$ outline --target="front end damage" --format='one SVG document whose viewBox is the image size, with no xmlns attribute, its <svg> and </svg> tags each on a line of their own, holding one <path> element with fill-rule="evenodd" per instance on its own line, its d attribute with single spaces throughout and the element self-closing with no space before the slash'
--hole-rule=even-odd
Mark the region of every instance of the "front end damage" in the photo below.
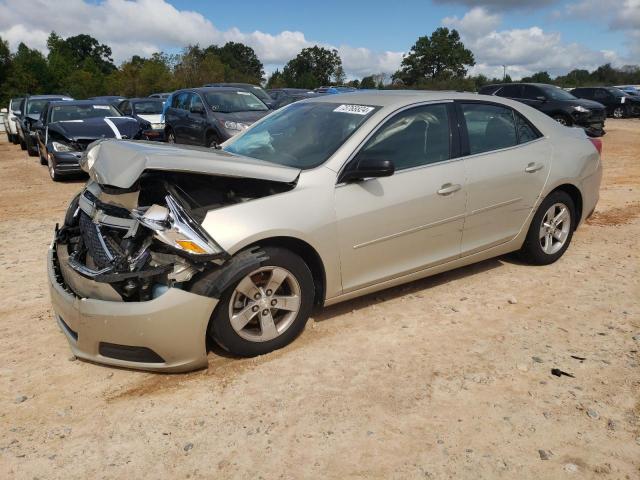
<svg viewBox="0 0 640 480">
<path fill-rule="evenodd" d="M 225 284 L 204 292 L 199 281 L 203 277 L 220 279 L 228 284 L 246 268 L 255 268 L 261 260 L 259 253 L 242 257 L 242 262 L 231 258 L 200 225 L 208 211 L 293 189 L 293 184 L 276 181 L 183 172 L 145 171 L 129 188 L 114 187 L 91 181 L 69 206 L 63 225 L 56 229 L 48 260 L 51 297 L 57 320 L 75 355 L 87 360 L 125 367 L 167 371 L 185 371 L 206 366 L 206 343 L 208 323 Z"/>
</svg>

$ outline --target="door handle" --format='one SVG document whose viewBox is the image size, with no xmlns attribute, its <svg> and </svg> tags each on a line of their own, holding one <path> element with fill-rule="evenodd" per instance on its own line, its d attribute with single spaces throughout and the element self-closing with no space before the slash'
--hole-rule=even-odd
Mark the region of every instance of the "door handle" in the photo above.
<svg viewBox="0 0 640 480">
<path fill-rule="evenodd" d="M 446 183 L 441 186 L 441 188 L 436 192 L 440 195 L 441 195 L 445 196 L 453 193 L 461 189 L 461 184 L 456 184 Z"/>
<path fill-rule="evenodd" d="M 539 164 L 532 162 L 530 163 L 529 163 L 525 169 L 525 172 L 529 173 L 533 173 L 542 169 L 544 166 L 543 164 Z"/>
</svg>

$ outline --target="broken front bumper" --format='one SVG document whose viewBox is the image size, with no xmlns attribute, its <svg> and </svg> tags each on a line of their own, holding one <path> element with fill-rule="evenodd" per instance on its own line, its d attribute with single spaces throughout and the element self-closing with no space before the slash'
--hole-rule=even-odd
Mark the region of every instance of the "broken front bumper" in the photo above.
<svg viewBox="0 0 640 480">
<path fill-rule="evenodd" d="M 207 367 L 206 332 L 209 320 L 218 300 L 191 293 L 177 288 L 170 288 L 154 300 L 139 302 L 125 302 L 118 300 L 101 300 L 83 297 L 75 292 L 93 292 L 105 299 L 114 294 L 98 290 L 101 286 L 67 268 L 63 268 L 58 257 L 57 246 L 54 241 L 48 252 L 48 276 L 51 299 L 56 320 L 67 338 L 74 355 L 82 359 L 122 367 L 155 371 L 180 372 Z"/>
</svg>

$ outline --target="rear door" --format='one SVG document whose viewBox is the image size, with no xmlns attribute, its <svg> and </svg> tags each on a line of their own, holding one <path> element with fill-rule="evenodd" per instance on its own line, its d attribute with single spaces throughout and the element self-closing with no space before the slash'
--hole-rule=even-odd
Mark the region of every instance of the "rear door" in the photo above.
<svg viewBox="0 0 640 480">
<path fill-rule="evenodd" d="M 368 157 L 392 161 L 397 169 L 392 176 L 336 185 L 335 200 L 343 286 L 345 293 L 408 274 L 459 257 L 466 199 L 464 166 L 459 158 L 457 137 L 452 136 L 453 102 L 412 107 L 396 114 L 386 121 L 368 140 L 352 161 Z"/>
<path fill-rule="evenodd" d="M 207 119 L 205 105 L 199 94 L 193 92 L 190 96 L 189 112 L 187 112 L 187 125 L 186 129 L 189 139 L 189 143 L 200 145 L 205 145 L 205 140 L 207 123 Z M 201 108 L 204 113 L 198 113 L 193 111 L 195 106 L 196 109 Z"/>
<path fill-rule="evenodd" d="M 456 104 L 462 130 L 462 145 L 467 182 L 468 202 L 462 242 L 462 255 L 468 255 L 513 239 L 519 232 L 533 208 L 543 188 L 549 173 L 551 151 L 549 143 L 520 113 L 502 105 L 483 102 L 462 101 Z"/>
<path fill-rule="evenodd" d="M 188 131 L 189 130 L 188 113 L 190 107 L 191 95 L 189 92 L 182 92 L 176 96 L 176 107 L 171 109 L 171 124 L 174 131 L 175 138 L 177 143 L 191 143 Z"/>
</svg>

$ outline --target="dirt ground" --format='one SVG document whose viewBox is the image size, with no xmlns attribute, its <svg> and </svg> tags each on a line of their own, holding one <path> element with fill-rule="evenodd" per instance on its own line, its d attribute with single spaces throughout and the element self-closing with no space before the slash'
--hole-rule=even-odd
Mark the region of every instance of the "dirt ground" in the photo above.
<svg viewBox="0 0 640 480">
<path fill-rule="evenodd" d="M 311 320 L 302 336 L 286 349 L 255 359 L 232 359 L 210 352 L 209 369 L 185 375 L 161 375 L 110 368 L 75 360 L 52 318 L 46 284 L 45 254 L 56 221 L 60 221 L 68 201 L 83 182 L 52 183 L 40 163 L 3 139 L 0 145 L 0 364 L 0 479 L 173 478 L 237 478 L 241 479 L 362 478 L 399 479 L 566 478 L 639 479 L 640 470 L 640 120 L 607 120 L 608 133 L 604 138 L 604 182 L 596 215 L 578 230 L 566 255 L 554 265 L 536 268 L 524 265 L 506 256 L 325 309 Z M 573 374 L 575 378 L 550 374 L 554 367 Z"/>
</svg>

